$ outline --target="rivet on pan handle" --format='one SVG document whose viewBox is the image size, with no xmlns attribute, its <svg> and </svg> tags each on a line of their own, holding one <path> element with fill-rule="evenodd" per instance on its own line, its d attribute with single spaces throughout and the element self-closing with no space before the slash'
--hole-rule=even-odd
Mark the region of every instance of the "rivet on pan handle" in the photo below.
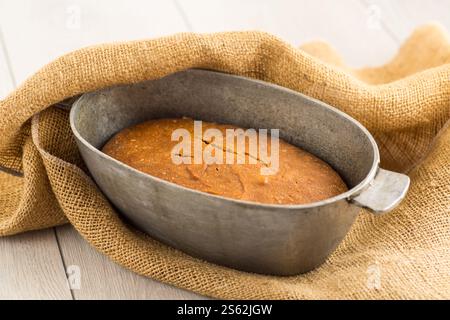
<svg viewBox="0 0 450 320">
<path fill-rule="evenodd" d="M 382 169 L 379 169 L 374 179 L 368 187 L 356 196 L 351 198 L 350 202 L 358 206 L 369 209 L 372 212 L 376 214 L 381 214 L 389 212 L 399 204 L 405 196 L 410 184 L 410 180 L 408 176 L 403 174 L 398 173 Z"/>
</svg>

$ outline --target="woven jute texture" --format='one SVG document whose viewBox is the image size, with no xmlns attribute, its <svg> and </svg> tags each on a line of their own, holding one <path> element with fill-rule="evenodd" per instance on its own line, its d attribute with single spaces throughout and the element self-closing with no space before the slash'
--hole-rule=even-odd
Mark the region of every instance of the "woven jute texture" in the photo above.
<svg viewBox="0 0 450 320">
<path fill-rule="evenodd" d="M 355 70 L 345 66 L 332 48 L 321 42 L 309 43 L 300 48 L 295 48 L 268 34 L 256 32 L 238 32 L 203 35 L 186 33 L 153 40 L 103 45 L 86 48 L 66 55 L 47 65 L 0 102 L 0 166 L 4 169 L 0 176 L 0 235 L 5 236 L 70 222 L 91 245 L 121 265 L 143 275 L 209 296 L 221 298 L 272 298 L 276 299 L 365 298 L 450 298 L 450 127 L 446 124 L 450 118 L 450 46 L 445 32 L 437 24 L 418 28 L 401 48 L 397 56 L 383 67 Z M 324 265 L 307 274 L 290 277 L 278 277 L 250 274 L 200 261 L 154 240 L 124 224 L 89 176 L 79 156 L 68 122 L 68 111 L 58 107 L 57 103 L 82 93 L 118 84 L 132 83 L 157 78 L 186 68 L 205 68 L 259 79 L 278 84 L 306 94 L 335 106 L 362 122 L 376 138 L 382 155 L 382 167 L 408 173 L 413 182 L 406 200 L 392 213 L 378 217 L 362 211 L 349 234 Z"/>
</svg>

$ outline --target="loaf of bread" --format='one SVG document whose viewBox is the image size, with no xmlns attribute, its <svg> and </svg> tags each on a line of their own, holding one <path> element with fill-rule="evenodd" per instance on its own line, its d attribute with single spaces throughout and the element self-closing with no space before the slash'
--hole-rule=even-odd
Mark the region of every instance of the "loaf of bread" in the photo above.
<svg viewBox="0 0 450 320">
<path fill-rule="evenodd" d="M 161 119 L 148 121 L 120 131 L 107 142 L 102 151 L 108 155 L 140 171 L 185 187 L 224 197 L 269 204 L 306 204 L 326 199 L 347 191 L 347 187 L 339 175 L 325 162 L 311 154 L 280 139 L 278 146 L 279 161 L 276 173 L 270 175 L 262 174 L 262 168 L 271 166 L 266 157 L 262 159 L 256 154 L 250 152 L 248 138 L 245 143 L 245 151 L 239 153 L 235 139 L 233 149 L 227 146 L 225 138 L 221 141 L 209 141 L 202 136 L 194 133 L 194 120 L 186 118 L 179 119 Z M 213 155 L 223 154 L 224 163 L 188 163 L 183 157 L 193 157 L 196 138 L 203 151 L 209 148 L 209 152 Z M 175 148 L 180 141 L 172 141 L 172 133 L 178 129 L 186 129 L 192 136 L 191 153 Z M 214 123 L 202 122 L 202 128 L 203 132 L 210 128 L 218 129 L 225 137 L 227 129 L 237 129 L 233 126 Z M 269 136 L 267 154 L 270 155 L 271 147 Z M 229 152 L 228 159 L 235 159 L 233 163 L 226 161 L 226 157 Z M 239 156 L 244 163 L 237 163 Z"/>
</svg>

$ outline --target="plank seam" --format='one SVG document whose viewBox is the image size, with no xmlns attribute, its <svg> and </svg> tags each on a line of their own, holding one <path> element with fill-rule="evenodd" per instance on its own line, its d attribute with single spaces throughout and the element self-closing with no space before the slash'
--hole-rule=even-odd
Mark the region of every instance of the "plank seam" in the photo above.
<svg viewBox="0 0 450 320">
<path fill-rule="evenodd" d="M 173 0 L 177 11 L 178 11 L 188 31 L 193 32 L 194 30 L 194 29 L 188 18 L 188 17 L 182 6 L 179 2 L 179 0 Z"/>
</svg>

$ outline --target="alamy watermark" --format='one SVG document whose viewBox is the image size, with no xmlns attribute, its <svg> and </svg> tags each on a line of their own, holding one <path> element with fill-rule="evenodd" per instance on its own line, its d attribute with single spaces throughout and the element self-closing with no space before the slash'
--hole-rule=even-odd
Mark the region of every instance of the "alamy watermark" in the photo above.
<svg viewBox="0 0 450 320">
<path fill-rule="evenodd" d="M 66 270 L 68 285 L 71 290 L 80 290 L 81 288 L 81 270 L 79 266 L 77 265 L 69 265 Z"/>
<path fill-rule="evenodd" d="M 370 4 L 367 8 L 367 18 L 366 23 L 368 28 L 374 30 L 381 30 L 382 28 L 382 11 L 380 7 L 378 5 L 374 4 Z"/>
<path fill-rule="evenodd" d="M 375 263 L 370 264 L 367 269 L 367 278 L 366 285 L 369 290 L 381 290 L 381 267 L 380 265 L 376 260 Z"/>
<path fill-rule="evenodd" d="M 82 13 L 81 8 L 79 5 L 71 5 L 66 8 L 66 12 L 67 16 L 65 25 L 67 29 L 72 30 L 77 30 L 81 29 L 81 17 Z"/>
<path fill-rule="evenodd" d="M 178 165 L 183 164 L 204 164 L 208 165 L 215 164 L 262 164 L 260 171 L 260 175 L 273 175 L 277 173 L 279 168 L 279 129 L 270 129 L 270 135 L 268 129 L 225 129 L 225 136 L 222 131 L 216 128 L 209 128 L 203 132 L 202 121 L 194 121 L 194 137 L 186 128 L 179 128 L 173 131 L 171 137 L 172 141 L 179 141 L 172 149 L 171 155 L 173 163 Z"/>
</svg>

